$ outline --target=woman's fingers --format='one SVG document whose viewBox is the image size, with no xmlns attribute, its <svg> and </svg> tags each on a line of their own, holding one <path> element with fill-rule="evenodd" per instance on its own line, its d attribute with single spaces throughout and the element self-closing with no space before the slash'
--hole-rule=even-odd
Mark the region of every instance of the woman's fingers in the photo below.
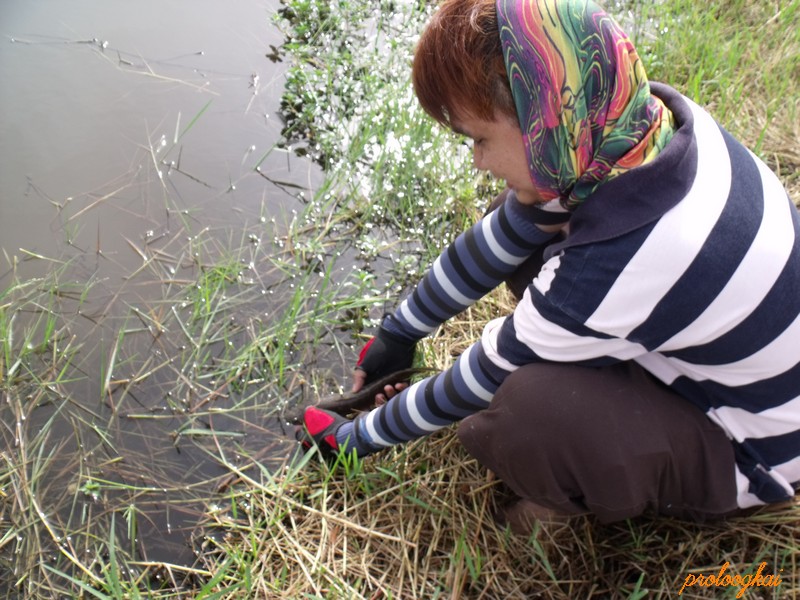
<svg viewBox="0 0 800 600">
<path fill-rule="evenodd" d="M 367 373 L 363 370 L 358 368 L 353 371 L 353 383 L 351 391 L 354 393 L 359 391 L 364 385 L 367 377 Z"/>
<path fill-rule="evenodd" d="M 376 395 L 375 402 L 376 406 L 381 406 L 387 402 L 389 398 L 390 399 L 408 387 L 408 383 L 400 383 L 393 385 L 388 385 L 384 387 L 384 392 Z"/>
</svg>

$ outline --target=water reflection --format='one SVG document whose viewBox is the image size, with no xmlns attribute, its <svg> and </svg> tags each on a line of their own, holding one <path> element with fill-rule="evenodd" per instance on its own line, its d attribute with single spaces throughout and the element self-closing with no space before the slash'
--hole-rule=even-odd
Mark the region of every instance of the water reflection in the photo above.
<svg viewBox="0 0 800 600">
<path fill-rule="evenodd" d="M 214 203 L 208 216 L 221 223 L 240 222 L 242 214 L 257 214 L 262 200 L 287 205 L 284 193 L 253 173 L 253 166 L 267 154 L 259 169 L 301 187 L 309 186 L 308 166 L 274 147 L 281 128 L 275 113 L 284 65 L 265 59 L 270 46 L 280 42 L 280 34 L 270 26 L 271 9 L 259 2 L 243 2 L 231 7 L 212 1 L 165 5 L 161 3 L 112 4 L 84 1 L 65 6 L 57 1 L 31 3 L 15 0 L 0 6 L 5 42 L 0 59 L 0 75 L 5 83 L 0 91 L 0 125 L 5 134 L 0 138 L 3 246 L 7 250 L 22 247 L 50 255 L 55 243 L 80 212 L 100 223 L 100 229 L 124 233 L 135 240 L 164 222 L 165 195 L 176 205 L 171 208 L 196 213 Z M 94 247 L 97 233 L 86 225 L 69 240 L 82 248 Z M 125 242 L 110 233 L 102 240 L 107 253 L 123 251 Z M 55 219 L 53 208 L 61 206 L 65 224 L 55 223 L 43 232 L 42 225 Z M 151 195 L 149 187 L 163 178 L 168 191 Z M 98 214 L 108 204 L 120 209 Z"/>
</svg>

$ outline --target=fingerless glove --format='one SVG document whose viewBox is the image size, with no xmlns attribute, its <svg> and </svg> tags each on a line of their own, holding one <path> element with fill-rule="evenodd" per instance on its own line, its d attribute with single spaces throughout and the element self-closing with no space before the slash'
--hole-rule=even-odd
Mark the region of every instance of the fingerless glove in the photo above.
<svg viewBox="0 0 800 600">
<path fill-rule="evenodd" d="M 413 362 L 416 342 L 405 339 L 396 334 L 389 331 L 386 326 L 390 324 L 392 316 L 387 315 L 373 338 L 368 341 L 361 351 L 356 367 L 364 371 L 367 375 L 366 383 L 393 372 L 411 367 Z"/>
</svg>

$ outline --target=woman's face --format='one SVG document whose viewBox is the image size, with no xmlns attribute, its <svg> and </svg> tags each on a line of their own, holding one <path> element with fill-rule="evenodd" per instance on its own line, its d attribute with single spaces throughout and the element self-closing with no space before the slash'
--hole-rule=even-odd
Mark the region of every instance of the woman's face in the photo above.
<svg viewBox="0 0 800 600">
<path fill-rule="evenodd" d="M 531 204 L 541 202 L 541 198 L 532 183 L 527 163 L 527 156 L 520 128 L 514 119 L 502 115 L 490 121 L 467 116 L 459 119 L 452 119 L 451 128 L 456 132 L 473 139 L 473 155 L 475 167 L 480 170 L 488 171 L 495 177 L 506 181 L 507 186 L 514 190 L 520 202 L 524 204 Z"/>
</svg>

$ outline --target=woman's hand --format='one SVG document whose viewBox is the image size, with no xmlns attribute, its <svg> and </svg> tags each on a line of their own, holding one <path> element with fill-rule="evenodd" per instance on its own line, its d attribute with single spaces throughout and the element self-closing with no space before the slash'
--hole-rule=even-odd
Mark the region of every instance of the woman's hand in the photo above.
<svg viewBox="0 0 800 600">
<path fill-rule="evenodd" d="M 374 337 L 367 342 L 361 351 L 353 376 L 352 392 L 357 392 L 368 382 L 384 375 L 410 367 L 413 362 L 416 343 L 405 340 L 388 331 L 381 326 Z M 392 386 L 386 386 L 385 390 L 389 399 L 397 392 L 389 390 Z"/>
<path fill-rule="evenodd" d="M 375 405 L 380 406 L 393 397 L 408 387 L 408 384 L 402 382 L 394 385 L 386 385 L 383 389 L 383 393 L 378 393 L 375 398 Z M 356 368 L 353 373 L 353 381 L 352 392 L 354 393 L 360 391 L 367 382 L 367 373 L 360 368 Z"/>
<path fill-rule="evenodd" d="M 305 409 L 303 416 L 303 426 L 296 429 L 296 437 L 306 451 L 316 445 L 322 457 L 327 458 L 335 456 L 341 452 L 354 452 L 360 457 L 368 455 L 380 449 L 380 446 L 373 443 L 364 426 L 364 414 L 360 415 L 353 420 L 348 419 L 332 411 L 320 409 L 312 406 Z"/>
<path fill-rule="evenodd" d="M 359 391 L 365 384 L 367 379 L 367 373 L 362 369 L 357 366 L 353 372 L 353 383 L 351 391 L 354 393 Z"/>
<path fill-rule="evenodd" d="M 375 407 L 383 406 L 382 405 L 408 387 L 408 383 L 396 383 L 398 384 L 385 386 L 383 393 L 376 394 L 375 401 Z"/>
</svg>

